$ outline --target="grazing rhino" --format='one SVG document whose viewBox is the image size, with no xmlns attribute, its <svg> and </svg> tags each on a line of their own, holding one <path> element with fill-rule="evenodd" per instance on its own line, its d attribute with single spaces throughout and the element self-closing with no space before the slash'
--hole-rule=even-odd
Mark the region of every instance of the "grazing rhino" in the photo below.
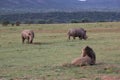
<svg viewBox="0 0 120 80">
<path fill-rule="evenodd" d="M 23 44 L 26 38 L 28 42 L 28 43 L 32 43 L 33 41 L 34 36 L 34 32 L 31 30 L 24 30 L 21 32 L 22 42 Z"/>
<path fill-rule="evenodd" d="M 74 39 L 76 38 L 74 37 L 79 37 L 79 39 L 81 39 L 82 41 L 82 39 L 86 40 L 87 39 L 86 30 L 85 30 L 82 28 L 71 28 L 73 29 L 69 29 L 67 35 L 68 33 L 68 39 L 70 40 L 71 35 L 73 38 Z"/>
</svg>

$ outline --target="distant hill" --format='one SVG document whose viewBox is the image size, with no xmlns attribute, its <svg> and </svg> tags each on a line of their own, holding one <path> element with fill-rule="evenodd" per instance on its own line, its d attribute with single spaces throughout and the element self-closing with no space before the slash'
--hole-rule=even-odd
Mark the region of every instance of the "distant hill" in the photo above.
<svg viewBox="0 0 120 80">
<path fill-rule="evenodd" d="M 0 0 L 0 14 L 16 12 L 16 13 L 23 12 L 23 13 L 26 12 L 44 12 L 59 11 L 68 11 L 66 12 L 70 11 L 68 12 L 77 11 L 119 11 L 120 13 L 120 0 Z"/>
<path fill-rule="evenodd" d="M 21 13 L 17 14 L 16 12 L 16 14 L 0 15 L 0 23 L 2 23 L 8 21 L 11 23 L 15 23 L 16 21 L 20 21 L 22 23 L 27 23 L 25 24 L 34 23 L 44 24 L 47 23 L 73 23 L 88 22 L 107 22 L 120 21 L 120 12 L 95 12 L 97 11 L 93 12 L 94 11 L 90 12 L 85 12 L 81 11 L 83 12 L 53 12 L 37 13 L 27 13 L 19 14 Z"/>
</svg>

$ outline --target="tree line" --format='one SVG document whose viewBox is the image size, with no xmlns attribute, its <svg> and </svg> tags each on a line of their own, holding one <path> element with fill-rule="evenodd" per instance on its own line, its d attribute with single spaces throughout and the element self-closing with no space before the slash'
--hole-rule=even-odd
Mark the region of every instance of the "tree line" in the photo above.
<svg viewBox="0 0 120 80">
<path fill-rule="evenodd" d="M 31 13 L 15 14 L 0 15 L 0 23 L 4 23 L 3 24 L 6 22 L 10 23 L 14 23 L 14 24 L 18 21 L 20 22 L 18 23 L 31 24 L 42 24 L 57 23 L 78 23 L 93 22 L 104 22 L 108 21 L 106 22 L 120 21 L 120 12 L 97 12 L 93 11 L 95 12 L 54 12 L 38 13 Z"/>
</svg>

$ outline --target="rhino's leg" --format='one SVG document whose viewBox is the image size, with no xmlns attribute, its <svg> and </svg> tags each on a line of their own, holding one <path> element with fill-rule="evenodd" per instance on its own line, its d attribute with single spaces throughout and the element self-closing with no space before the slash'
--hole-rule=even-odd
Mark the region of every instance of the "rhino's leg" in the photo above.
<svg viewBox="0 0 120 80">
<path fill-rule="evenodd" d="M 32 43 L 34 41 L 32 40 L 29 42 Z"/>
<path fill-rule="evenodd" d="M 70 36 L 68 36 L 69 41 L 70 40 Z"/>
<path fill-rule="evenodd" d="M 33 38 L 31 39 L 29 39 L 29 43 L 32 43 L 33 42 Z"/>
<path fill-rule="evenodd" d="M 29 44 L 30 43 L 29 40 L 31 38 L 27 37 L 27 43 Z"/>
<path fill-rule="evenodd" d="M 82 38 L 83 37 L 79 36 L 79 40 L 82 40 Z"/>
<path fill-rule="evenodd" d="M 22 37 L 22 43 L 24 43 L 25 39 L 26 38 Z"/>
<path fill-rule="evenodd" d="M 73 36 L 74 41 L 75 40 L 75 36 Z"/>
<path fill-rule="evenodd" d="M 31 44 L 33 41 L 33 37 L 31 36 L 29 36 L 28 39 L 29 44 Z"/>
</svg>

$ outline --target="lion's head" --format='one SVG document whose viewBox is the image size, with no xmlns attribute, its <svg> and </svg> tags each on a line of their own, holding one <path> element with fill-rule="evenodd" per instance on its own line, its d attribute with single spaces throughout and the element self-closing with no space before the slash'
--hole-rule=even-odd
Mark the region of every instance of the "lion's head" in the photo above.
<svg viewBox="0 0 120 80">
<path fill-rule="evenodd" d="M 93 49 L 88 46 L 87 46 L 83 48 L 82 51 L 82 57 L 89 56 L 92 60 L 92 61 L 94 65 L 96 61 L 96 56 L 94 51 L 93 50 Z"/>
</svg>

